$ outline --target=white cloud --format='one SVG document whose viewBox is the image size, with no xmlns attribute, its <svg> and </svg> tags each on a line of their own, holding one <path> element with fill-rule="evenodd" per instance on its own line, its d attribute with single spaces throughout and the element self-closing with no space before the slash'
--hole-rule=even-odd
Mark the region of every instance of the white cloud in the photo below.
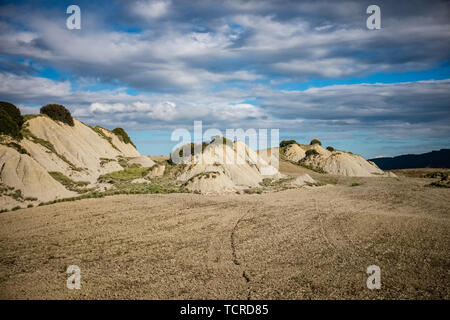
<svg viewBox="0 0 450 320">
<path fill-rule="evenodd" d="M 131 5 L 131 12 L 137 16 L 147 19 L 153 19 L 160 18 L 166 15 L 169 11 L 170 1 L 149 0 L 147 1 L 138 1 Z"/>
<path fill-rule="evenodd" d="M 375 33 L 365 29 L 365 7 L 360 1 L 347 1 L 343 4 L 313 1 L 294 2 L 284 6 L 272 1 L 234 1 L 219 2 L 213 6 L 205 1 L 120 1 L 102 11 L 91 10 L 89 1 L 83 4 L 83 28 L 76 32 L 65 29 L 64 16 L 54 15 L 59 10 L 35 8 L 32 16 L 23 16 L 24 8 L 12 5 L 0 8 L 0 65 L 4 68 L 0 74 L 0 98 L 15 103 L 26 111 L 34 111 L 28 105 L 40 106 L 47 103 L 62 103 L 85 122 L 136 129 L 149 128 L 169 128 L 192 125 L 193 120 L 202 120 L 217 127 L 267 127 L 284 128 L 306 132 L 322 131 L 370 130 L 380 136 L 393 138 L 414 136 L 433 137 L 449 137 L 449 81 L 434 81 L 393 84 L 370 84 L 331 86 L 300 91 L 285 91 L 277 89 L 279 85 L 311 79 L 335 79 L 387 72 L 405 72 L 431 69 L 450 59 L 448 4 L 433 0 L 433 5 L 411 6 L 406 10 L 395 1 L 384 4 L 383 28 Z M 54 69 L 69 75 L 70 80 L 55 81 L 34 75 L 42 68 Z M 121 88 L 98 91 L 97 84 Z M 135 28 L 139 32 L 128 32 L 120 27 Z M 135 89 L 136 95 L 127 94 L 125 89 Z M 25 66 L 23 61 L 34 61 Z"/>
<path fill-rule="evenodd" d="M 347 76 L 367 71 L 368 65 L 358 65 L 358 62 L 353 59 L 347 58 L 331 58 L 329 59 L 320 59 L 315 61 L 307 60 L 295 60 L 287 62 L 282 62 L 274 64 L 275 69 L 283 73 L 296 75 L 298 77 L 306 78 L 311 76 L 331 78 Z"/>
<path fill-rule="evenodd" d="M 36 10 L 31 19 L 19 18 L 20 8 L 4 10 L 5 19 L 0 26 L 0 53 L 33 60 L 41 64 L 64 70 L 79 77 L 94 77 L 106 82 L 117 81 L 127 86 L 157 92 L 196 90 L 210 90 L 216 83 L 240 81 L 252 82 L 262 79 L 276 79 L 280 81 L 294 81 L 316 78 L 337 78 L 351 76 L 359 76 L 366 71 L 371 73 L 422 70 L 434 67 L 442 61 L 448 60 L 450 30 L 448 21 L 444 20 L 445 6 L 428 6 L 424 9 L 433 12 L 434 20 L 423 15 L 424 8 L 405 13 L 412 15 L 401 19 L 394 19 L 400 14 L 393 10 L 393 15 L 383 20 L 384 29 L 373 33 L 361 27 L 362 23 L 351 12 L 359 12 L 363 5 L 357 2 L 348 1 L 343 5 L 307 1 L 287 6 L 278 6 L 272 1 L 227 1 L 213 6 L 200 2 L 187 2 L 151 1 L 125 1 L 124 10 L 133 12 L 132 21 L 118 21 L 142 27 L 143 32 L 131 33 L 112 28 L 106 7 L 105 12 L 91 11 L 83 17 L 86 27 L 78 32 L 67 30 L 61 19 L 49 19 L 53 11 Z M 136 18 L 136 14 L 144 18 L 144 28 Z"/>
<path fill-rule="evenodd" d="M 71 88 L 70 81 L 61 81 L 57 82 L 46 78 L 29 76 L 21 76 L 8 73 L 0 73 L 0 91 L 3 95 L 14 96 L 21 96 L 21 99 L 31 99 L 35 97 L 57 97 L 55 98 L 63 97 L 71 93 Z"/>
<path fill-rule="evenodd" d="M 241 119 L 257 119 L 263 116 L 264 112 L 262 110 L 251 104 L 234 104 L 236 105 L 231 105 L 224 107 L 216 108 L 215 112 L 218 118 L 225 121 Z"/>
</svg>

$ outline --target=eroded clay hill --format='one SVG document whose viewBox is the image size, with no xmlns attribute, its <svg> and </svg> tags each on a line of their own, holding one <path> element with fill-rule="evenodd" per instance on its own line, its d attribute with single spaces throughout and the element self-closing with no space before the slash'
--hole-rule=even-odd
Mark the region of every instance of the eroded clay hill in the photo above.
<svg viewBox="0 0 450 320">
<path fill-rule="evenodd" d="M 21 130 L 23 136 L 21 140 L 15 139 L 6 135 L 1 135 L 0 154 L 0 175 L 2 207 L 7 207 L 19 197 L 43 201 L 47 201 L 70 197 L 77 194 L 54 177 L 68 177 L 73 184 L 88 185 L 94 185 L 100 175 L 124 169 L 123 163 L 134 163 L 140 166 L 151 167 L 154 163 L 151 159 L 140 155 L 132 143 L 125 143 L 122 137 L 106 129 L 99 127 L 91 127 L 73 118 L 73 126 L 59 121 L 55 121 L 45 115 L 28 116 Z"/>
<path fill-rule="evenodd" d="M 358 176 L 362 177 L 379 176 L 393 176 L 393 173 L 386 173 L 380 169 L 373 163 L 365 160 L 362 156 L 347 152 L 330 148 L 324 149 L 319 143 L 315 143 L 308 145 L 295 143 L 291 143 L 280 148 L 281 152 L 280 156 L 284 159 L 319 172 L 347 176 Z"/>
<path fill-rule="evenodd" d="M 190 190 L 205 193 L 211 193 L 235 191 L 257 186 L 266 178 L 278 179 L 283 176 L 278 172 L 276 167 L 242 142 L 237 141 L 228 143 L 218 143 L 214 142 L 208 145 L 200 154 L 196 154 L 182 159 L 183 170 L 177 179 L 185 182 L 186 187 Z"/>
</svg>

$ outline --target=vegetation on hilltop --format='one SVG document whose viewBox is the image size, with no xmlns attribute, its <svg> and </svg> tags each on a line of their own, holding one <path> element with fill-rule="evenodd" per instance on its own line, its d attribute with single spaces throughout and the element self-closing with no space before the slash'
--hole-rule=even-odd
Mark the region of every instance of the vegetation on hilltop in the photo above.
<svg viewBox="0 0 450 320">
<path fill-rule="evenodd" d="M 12 120 L 17 124 L 19 128 L 21 128 L 24 122 L 24 120 L 22 116 L 19 108 L 18 108 L 14 105 L 8 102 L 5 102 L 1 101 L 0 104 L 0 109 L 1 109 L 8 113 Z"/>
<path fill-rule="evenodd" d="M 316 156 L 320 154 L 314 149 L 309 149 L 311 150 L 307 150 L 305 153 L 305 158 L 311 157 L 312 156 Z"/>
<path fill-rule="evenodd" d="M 311 139 L 310 145 L 312 145 L 317 144 L 321 146 L 322 145 L 321 141 L 317 139 L 313 139 L 312 141 Z"/>
<path fill-rule="evenodd" d="M 74 126 L 74 122 L 72 117 L 70 111 L 63 106 L 58 104 L 49 104 L 45 106 L 43 106 L 40 110 L 40 114 L 45 114 L 51 118 L 51 119 L 65 123 L 71 126 Z"/>
<path fill-rule="evenodd" d="M 282 142 L 281 140 L 279 147 L 280 145 L 280 149 L 281 148 L 285 147 L 291 144 L 299 144 L 295 141 L 297 140 L 283 140 Z"/>
<path fill-rule="evenodd" d="M 22 140 L 22 135 L 20 131 L 22 127 L 24 121 L 19 109 L 14 105 L 10 103 L 6 102 L 0 102 L 0 134 L 4 134 L 9 136 L 17 140 Z"/>
<path fill-rule="evenodd" d="M 136 147 L 126 132 L 123 128 L 118 127 L 118 128 L 113 129 L 112 132 L 118 136 L 121 141 L 127 144 L 131 144 L 132 145 L 136 148 Z"/>
</svg>

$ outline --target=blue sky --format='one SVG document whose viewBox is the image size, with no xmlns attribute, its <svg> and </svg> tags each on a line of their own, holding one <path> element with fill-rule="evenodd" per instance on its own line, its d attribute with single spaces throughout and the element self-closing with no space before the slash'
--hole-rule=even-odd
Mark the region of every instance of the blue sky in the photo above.
<svg viewBox="0 0 450 320">
<path fill-rule="evenodd" d="M 1 1 L 0 10 L 0 99 L 14 103 L 25 113 L 36 113 L 43 104 L 54 103 L 64 104 L 81 121 L 110 128 L 122 127 L 128 131 L 142 154 L 168 154 L 177 141 L 170 141 L 171 132 L 178 128 L 192 129 L 194 121 L 202 121 L 205 129 L 214 128 L 220 129 L 255 128 L 280 129 L 280 139 L 296 139 L 303 144 L 316 137 L 327 145 L 361 154 L 366 158 L 407 153 L 420 153 L 450 147 L 450 4 L 446 1 L 376 1 L 381 9 L 381 30 L 366 29 L 366 9 L 373 1 L 209 1 L 141 0 L 137 1 Z M 81 30 L 68 30 L 66 26 L 66 7 L 75 3 L 81 8 Z"/>
</svg>

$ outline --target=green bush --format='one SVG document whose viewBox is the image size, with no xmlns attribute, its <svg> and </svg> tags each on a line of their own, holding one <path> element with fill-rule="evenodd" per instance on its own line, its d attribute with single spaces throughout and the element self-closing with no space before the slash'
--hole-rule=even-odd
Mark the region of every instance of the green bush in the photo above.
<svg viewBox="0 0 450 320">
<path fill-rule="evenodd" d="M 40 109 L 40 113 L 49 116 L 51 119 L 65 123 L 71 126 L 74 126 L 74 122 L 72 117 L 70 111 L 63 106 L 58 104 L 49 104 L 45 106 L 44 106 Z"/>
<path fill-rule="evenodd" d="M 172 157 L 172 155 L 177 153 L 178 151 L 178 156 L 182 159 L 185 155 L 184 151 L 191 151 L 189 152 L 191 153 L 186 153 L 186 157 L 189 154 L 190 156 L 195 155 L 195 148 L 200 144 L 195 144 L 191 142 L 190 144 L 186 144 L 180 147 L 171 153 L 170 154 L 169 164 L 174 164 Z M 201 147 L 201 152 L 203 152 L 209 144 L 210 143 L 204 142 L 202 142 Z M 210 142 L 213 143 L 214 143 L 215 139 L 214 139 Z"/>
<path fill-rule="evenodd" d="M 6 111 L 2 108 L 0 110 L 0 134 L 4 134 L 12 137 L 19 140 L 22 139 L 22 134 L 21 134 L 19 126 L 17 124 Z"/>
<path fill-rule="evenodd" d="M 220 144 L 220 143 L 224 145 L 227 144 L 232 146 L 233 145 L 233 141 L 231 141 L 231 140 L 221 136 L 216 136 L 211 140 L 210 144 L 217 143 L 215 144 Z M 207 142 L 203 142 L 204 145 Z"/>
<path fill-rule="evenodd" d="M 309 149 L 311 150 L 307 150 L 305 154 L 306 157 L 309 157 L 319 155 L 319 153 L 314 149 Z"/>
<path fill-rule="evenodd" d="M 184 157 L 184 152 L 186 148 L 188 152 L 190 148 L 190 155 L 194 155 L 195 149 L 195 144 L 193 143 L 188 144 L 190 145 L 185 145 L 180 148 L 178 153 L 179 157 Z"/>
<path fill-rule="evenodd" d="M 5 111 L 17 125 L 19 128 L 19 130 L 22 126 L 24 122 L 24 120 L 19 109 L 14 105 L 10 103 L 6 102 L 0 101 L 0 109 Z"/>
<path fill-rule="evenodd" d="M 336 150 L 332 147 L 330 146 L 329 145 L 326 149 L 331 152 L 335 151 Z"/>
<path fill-rule="evenodd" d="M 311 139 L 310 145 L 319 144 L 321 147 L 322 143 L 317 139 L 313 139 L 312 141 Z"/>
<path fill-rule="evenodd" d="M 284 140 L 280 142 L 280 147 L 282 148 L 287 146 L 291 144 L 296 144 L 298 143 L 294 140 Z"/>
<path fill-rule="evenodd" d="M 115 128 L 115 129 L 111 131 L 118 136 L 121 140 L 123 142 L 127 144 L 132 144 L 136 149 L 136 147 L 124 129 L 119 127 L 120 128 Z"/>
</svg>

